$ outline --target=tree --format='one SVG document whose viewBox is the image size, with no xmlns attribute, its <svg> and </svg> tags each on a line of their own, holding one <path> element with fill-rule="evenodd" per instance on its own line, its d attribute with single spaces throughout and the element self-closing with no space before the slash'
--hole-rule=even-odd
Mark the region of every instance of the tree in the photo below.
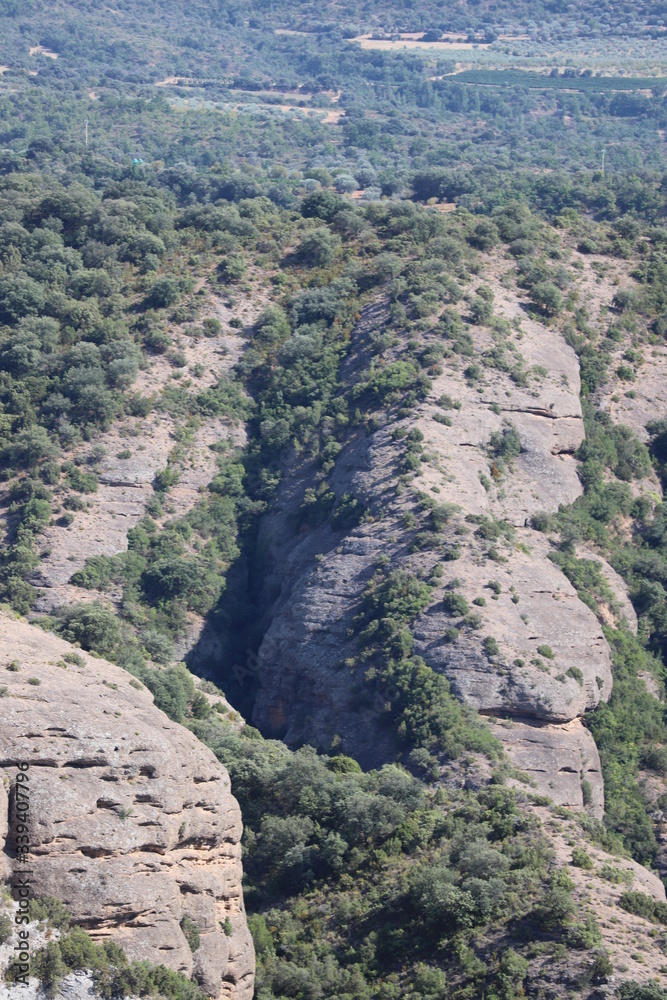
<svg viewBox="0 0 667 1000">
<path fill-rule="evenodd" d="M 335 184 L 336 190 L 340 193 L 350 193 L 358 189 L 359 185 L 357 179 L 347 172 L 339 175 L 335 180 Z"/>
<path fill-rule="evenodd" d="M 42 459 L 58 456 L 59 450 L 44 427 L 37 425 L 31 425 L 18 432 L 13 441 L 5 446 L 2 451 L 2 458 L 12 465 L 22 465 L 30 467 Z"/>
<path fill-rule="evenodd" d="M 180 926 L 192 953 L 196 952 L 200 946 L 201 940 L 199 930 L 196 924 L 189 915 L 185 914 L 180 921 Z"/>
<path fill-rule="evenodd" d="M 297 251 L 297 255 L 307 266 L 318 267 L 328 267 L 333 262 L 336 252 L 340 245 L 340 239 L 336 237 L 325 227 L 318 227 L 307 234 L 301 242 Z"/>
<path fill-rule="evenodd" d="M 140 679 L 154 696 L 155 705 L 171 719 L 177 722 L 182 722 L 189 702 L 195 696 L 195 687 L 192 677 L 184 664 L 179 664 L 168 669 L 153 669 L 145 665 L 138 673 Z"/>
<path fill-rule="evenodd" d="M 15 323 L 23 317 L 37 314 L 44 306 L 45 301 L 44 290 L 40 284 L 25 274 L 8 274 L 0 277 L 0 321 L 7 323 Z"/>
<path fill-rule="evenodd" d="M 522 985 L 528 971 L 528 962 L 510 947 L 502 956 L 498 978 L 498 992 L 501 1000 L 515 1000 L 516 997 L 524 995 Z"/>
<path fill-rule="evenodd" d="M 561 311 L 563 304 L 563 300 L 562 295 L 558 288 L 552 283 L 547 281 L 541 281 L 532 286 L 530 293 L 532 301 L 542 312 L 548 316 L 555 316 Z"/>
<path fill-rule="evenodd" d="M 246 267 L 244 259 L 240 254 L 231 253 L 220 263 L 218 270 L 221 280 L 229 282 L 234 282 L 242 279 L 246 272 Z"/>
<path fill-rule="evenodd" d="M 491 436 L 489 443 L 489 451 L 493 456 L 510 460 L 519 456 L 521 452 L 521 441 L 519 433 L 517 429 L 514 425 L 510 425 L 501 431 L 494 432 Z"/>
<path fill-rule="evenodd" d="M 112 611 L 104 607 L 99 601 L 88 603 L 79 603 L 67 608 L 57 626 L 57 630 L 69 641 L 80 644 L 83 649 L 96 651 L 103 654 L 113 655 L 122 641 L 122 632 L 118 619 Z"/>
<path fill-rule="evenodd" d="M 483 219 L 477 223 L 468 237 L 468 242 L 477 249 L 483 251 L 487 251 L 496 246 L 499 241 L 500 236 L 498 228 L 491 220 Z"/>
<path fill-rule="evenodd" d="M 473 323 L 481 325 L 489 323 L 493 316 L 493 306 L 491 302 L 484 298 L 478 295 L 472 301 L 470 305 L 470 315 Z"/>
<path fill-rule="evenodd" d="M 177 281 L 172 276 L 162 276 L 155 281 L 151 287 L 147 299 L 147 304 L 152 307 L 157 308 L 166 308 L 176 303 L 181 295 Z"/>
<path fill-rule="evenodd" d="M 305 197 L 302 202 L 301 207 L 301 214 L 306 218 L 319 218 L 327 222 L 332 221 L 336 214 L 345 206 L 345 202 L 333 192 L 325 191 L 317 191 Z"/>
<path fill-rule="evenodd" d="M 155 662 L 163 664 L 170 662 L 174 656 L 174 647 L 173 643 L 169 637 L 156 629 L 145 629 L 141 636 L 142 642 L 147 652 Z"/>
<path fill-rule="evenodd" d="M 55 942 L 49 942 L 46 947 L 38 955 L 33 963 L 34 972 L 51 995 L 55 995 L 59 983 L 69 971 L 62 958 L 59 944 Z"/>
</svg>

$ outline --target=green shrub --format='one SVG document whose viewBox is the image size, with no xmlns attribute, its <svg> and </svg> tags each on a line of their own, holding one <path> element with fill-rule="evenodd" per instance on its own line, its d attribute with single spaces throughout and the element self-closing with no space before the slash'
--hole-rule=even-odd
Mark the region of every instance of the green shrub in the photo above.
<svg viewBox="0 0 667 1000">
<path fill-rule="evenodd" d="M 63 961 L 59 943 L 49 942 L 46 947 L 34 956 L 31 965 L 31 973 L 37 977 L 46 990 L 48 996 L 55 996 L 59 985 L 62 980 L 70 971 Z"/>
<path fill-rule="evenodd" d="M 582 803 L 586 807 L 592 804 L 593 798 L 593 792 L 591 783 L 587 779 L 583 778 L 581 780 Z"/>
<path fill-rule="evenodd" d="M 242 279 L 246 272 L 246 265 L 243 256 L 237 253 L 232 253 L 222 260 L 218 267 L 218 272 L 220 279 L 224 282 L 234 283 Z"/>
<path fill-rule="evenodd" d="M 56 630 L 70 642 L 79 644 L 84 650 L 93 650 L 104 655 L 115 656 L 123 640 L 123 631 L 116 615 L 99 602 L 95 601 L 76 604 L 65 609 L 55 623 Z"/>
<path fill-rule="evenodd" d="M 499 242 L 500 236 L 498 229 L 494 222 L 488 219 L 481 219 L 474 227 L 468 238 L 472 246 L 481 251 L 487 251 L 493 248 Z"/>
<path fill-rule="evenodd" d="M 161 664 L 165 664 L 171 661 L 174 656 L 174 644 L 168 636 L 156 629 L 145 629 L 141 634 L 141 640 L 143 645 L 150 656 L 154 661 Z"/>
<path fill-rule="evenodd" d="M 190 916 L 186 914 L 181 918 L 180 925 L 182 931 L 189 945 L 191 952 L 195 953 L 200 946 L 201 942 L 200 934 L 197 926 Z"/>
<path fill-rule="evenodd" d="M 562 930 L 567 927 L 576 909 L 571 895 L 573 884 L 566 871 L 561 869 L 554 872 L 551 878 L 550 885 L 544 896 L 543 900 L 536 909 L 535 914 L 537 920 L 548 930 Z"/>
<path fill-rule="evenodd" d="M 67 481 L 69 486 L 78 492 L 85 493 L 92 493 L 97 491 L 98 487 L 98 478 L 94 472 L 83 472 L 76 466 L 69 464 L 67 467 Z"/>
<path fill-rule="evenodd" d="M 531 299 L 538 309 L 548 316 L 556 316 L 561 310 L 563 306 L 563 297 L 556 285 L 551 282 L 545 281 L 541 281 L 533 285 L 530 290 Z"/>
<path fill-rule="evenodd" d="M 32 897 L 29 903 L 29 913 L 30 919 L 44 922 L 49 926 L 58 930 L 65 931 L 68 929 L 71 921 L 71 915 L 62 902 L 62 901 L 54 897 L 48 897 L 40 898 Z"/>
<path fill-rule="evenodd" d="M 157 492 L 167 492 L 180 481 L 180 476 L 177 470 L 172 467 L 169 467 L 156 473 L 153 484 L 154 488 Z"/>
<path fill-rule="evenodd" d="M 623 982 L 619 984 L 618 993 L 620 1000 L 667 1000 L 667 990 L 664 990 L 656 981 L 650 980 L 649 982 L 642 984 L 631 982 Z"/>
<path fill-rule="evenodd" d="M 191 715 L 196 719 L 206 719 L 212 710 L 210 703 L 203 692 L 199 691 L 194 696 L 189 706 Z"/>
<path fill-rule="evenodd" d="M 576 680 L 580 687 L 584 685 L 584 677 L 583 673 L 579 667 L 572 666 L 566 671 L 566 675 Z"/>
<path fill-rule="evenodd" d="M 582 923 L 574 923 L 567 928 L 566 935 L 566 942 L 572 948 L 589 950 L 599 946 L 602 941 L 602 935 L 599 927 L 594 917 L 590 916 Z"/>
<path fill-rule="evenodd" d="M 626 869 L 616 868 L 608 864 L 604 864 L 597 872 L 599 877 L 613 884 L 623 884 L 630 885 L 633 881 L 633 876 L 632 872 Z"/>
<path fill-rule="evenodd" d="M 461 594 L 454 592 L 448 592 L 443 597 L 442 604 L 444 609 L 450 614 L 456 616 L 464 616 L 470 612 L 470 607 L 465 597 Z"/>
<path fill-rule="evenodd" d="M 652 897 L 639 891 L 628 890 L 621 895 L 618 901 L 618 905 L 628 912 L 656 923 L 667 924 L 667 904 L 656 900 Z"/>
<path fill-rule="evenodd" d="M 521 440 L 517 429 L 512 425 L 498 432 L 494 432 L 491 436 L 489 444 L 489 452 L 493 456 L 510 460 L 517 457 L 521 451 Z"/>
<path fill-rule="evenodd" d="M 590 976 L 593 983 L 597 984 L 605 982 L 614 974 L 614 967 L 608 952 L 601 948 L 597 953 L 590 969 Z"/>
<path fill-rule="evenodd" d="M 337 250 L 340 245 L 340 239 L 336 237 L 325 227 L 318 227 L 305 235 L 297 249 L 297 256 L 306 266 L 319 267 L 329 267 L 333 262 Z"/>
<path fill-rule="evenodd" d="M 80 667 L 85 667 L 86 663 L 85 659 L 79 654 L 71 652 L 73 653 L 67 653 L 63 655 L 63 660 L 67 663 Z"/>
<path fill-rule="evenodd" d="M 14 929 L 13 921 L 5 913 L 0 916 L 0 945 L 6 944 L 12 937 Z"/>
<path fill-rule="evenodd" d="M 175 278 L 168 276 L 163 276 L 156 279 L 152 285 L 146 300 L 148 305 L 153 308 L 166 308 L 176 303 L 180 297 L 180 291 L 178 283 Z"/>
<path fill-rule="evenodd" d="M 590 856 L 584 848 L 574 847 L 572 851 L 572 857 L 571 862 L 573 866 L 588 870 L 592 870 L 594 867 L 594 862 Z"/>
<path fill-rule="evenodd" d="M 170 718 L 177 722 L 183 721 L 188 704 L 195 694 L 195 686 L 191 674 L 183 664 L 179 664 L 167 669 L 150 668 L 146 666 L 134 670 L 139 679 L 154 696 L 155 705 L 164 712 Z"/>
<path fill-rule="evenodd" d="M 364 605 L 367 618 L 387 619 L 398 624 L 407 623 L 426 608 L 430 600 L 431 590 L 430 586 L 405 570 L 394 570 L 385 577 L 381 574 L 373 580 L 364 597 Z"/>
<path fill-rule="evenodd" d="M 55 995 L 60 981 L 71 971 L 92 970 L 96 993 L 106 1000 L 121 996 L 159 996 L 167 1000 L 205 1000 L 197 985 L 182 974 L 162 966 L 153 966 L 146 962 L 128 962 L 123 950 L 111 940 L 100 946 L 94 943 L 83 929 L 75 927 L 56 942 L 51 942 L 33 956 L 31 972 L 41 981 L 49 995 Z"/>
<path fill-rule="evenodd" d="M 500 963 L 499 973 L 497 978 L 498 988 L 498 994 L 501 1000 L 513 1000 L 524 995 L 523 984 L 528 972 L 528 961 L 510 948 L 503 953 Z"/>
</svg>

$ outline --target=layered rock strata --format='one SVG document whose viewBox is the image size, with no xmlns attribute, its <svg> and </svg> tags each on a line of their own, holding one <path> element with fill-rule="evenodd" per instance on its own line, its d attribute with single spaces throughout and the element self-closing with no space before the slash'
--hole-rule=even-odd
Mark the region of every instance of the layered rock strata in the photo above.
<svg viewBox="0 0 667 1000">
<path fill-rule="evenodd" d="M 254 952 L 245 917 L 241 884 L 241 816 L 225 770 L 210 751 L 153 705 L 151 695 L 126 672 L 99 658 L 73 650 L 66 642 L 25 622 L 1 616 L 0 664 L 13 663 L 14 669 L 2 670 L 3 692 L 0 732 L 0 768 L 11 795 L 0 804 L 1 878 L 9 881 L 16 866 L 14 781 L 20 764 L 28 764 L 30 799 L 29 818 L 33 890 L 36 896 L 57 896 L 96 940 L 114 939 L 132 959 L 144 959 L 194 976 L 209 997 L 248 1000 L 253 994 Z M 193 953 L 180 926 L 187 915 L 197 927 L 201 942 Z"/>
<path fill-rule="evenodd" d="M 416 651 L 435 670 L 445 675 L 460 700 L 507 724 L 494 726 L 512 762 L 538 790 L 564 806 L 589 806 L 601 816 L 604 798 L 598 750 L 580 718 L 611 693 L 610 653 L 599 622 L 551 558 L 548 538 L 530 527 L 533 516 L 572 502 L 582 493 L 573 453 L 584 439 L 577 357 L 558 333 L 525 316 L 517 296 L 497 285 L 496 310 L 514 326 L 510 344 L 531 376 L 519 387 L 505 371 L 489 369 L 474 384 L 465 374 L 465 362 L 452 358 L 433 382 L 431 393 L 412 416 L 398 421 L 405 433 L 416 428 L 422 433 L 422 464 L 410 490 L 395 491 L 402 452 L 394 423 L 352 436 L 339 457 L 331 481 L 337 495 L 349 494 L 364 503 L 370 515 L 361 526 L 342 534 L 325 525 L 291 539 L 288 525 L 300 496 L 293 477 L 265 522 L 262 539 L 275 569 L 264 590 L 272 611 L 259 655 L 262 686 L 255 706 L 254 723 L 296 744 L 305 739 L 327 748 L 335 738 L 370 767 L 387 758 L 391 741 L 376 708 L 359 696 L 362 675 L 347 667 L 357 647 L 351 636 L 365 589 L 383 555 L 392 565 L 425 576 L 445 554 L 430 606 L 412 625 Z M 415 510 L 415 490 L 451 507 L 452 514 L 437 546 L 415 553 L 414 531 L 406 530 L 406 514 Z M 383 313 L 376 305 L 366 310 L 353 334 L 352 358 L 361 358 L 373 329 L 382 329 Z M 491 438 L 513 428 L 519 433 L 521 453 L 494 469 Z M 452 587 L 474 607 L 475 627 L 454 620 L 444 599 Z M 477 347 L 493 346 L 488 330 L 473 330 Z M 496 653 L 490 653 L 483 640 L 490 637 L 496 641 Z M 460 626 L 460 637 L 452 639 L 453 625 Z M 347 377 L 356 377 L 353 360 Z M 486 518 L 487 531 L 476 528 Z"/>
</svg>

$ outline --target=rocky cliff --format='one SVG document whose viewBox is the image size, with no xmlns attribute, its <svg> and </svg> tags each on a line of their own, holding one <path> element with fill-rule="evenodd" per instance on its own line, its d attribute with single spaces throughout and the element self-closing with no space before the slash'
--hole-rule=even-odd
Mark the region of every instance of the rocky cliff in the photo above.
<svg viewBox="0 0 667 1000">
<path fill-rule="evenodd" d="M 381 557 L 389 557 L 390 565 L 426 577 L 440 564 L 429 607 L 412 624 L 416 652 L 435 670 L 445 675 L 459 698 L 488 716 L 512 763 L 558 804 L 582 807 L 585 799 L 598 817 L 603 813 L 604 792 L 597 748 L 581 717 L 612 692 L 610 653 L 600 623 L 550 557 L 550 541 L 531 526 L 536 515 L 555 512 L 582 493 L 574 452 L 584 439 L 578 358 L 559 332 L 526 315 L 520 291 L 513 289 L 505 263 L 492 261 L 484 280 L 494 290 L 496 315 L 506 324 L 502 347 L 516 367 L 490 364 L 472 377 L 467 358 L 451 357 L 434 371 L 430 393 L 414 412 L 378 422 L 353 433 L 337 461 L 332 481 L 337 496 L 354 496 L 367 511 L 360 525 L 343 532 L 325 524 L 291 538 L 289 527 L 308 484 L 308 468 L 296 467 L 263 527 L 263 543 L 271 554 L 265 599 L 273 608 L 259 655 L 261 688 L 255 707 L 255 723 L 293 743 L 309 740 L 327 748 L 338 737 L 347 750 L 373 766 L 386 759 L 392 739 L 378 720 L 382 713 L 359 697 L 361 671 L 348 668 L 358 647 L 353 628 L 363 594 Z M 387 322 L 387 312 L 378 303 L 365 311 L 353 332 L 346 378 L 353 383 L 359 361 Z M 619 599 L 612 620 L 634 617 L 619 579 L 603 560 L 595 557 Z M 487 327 L 470 327 L 478 357 L 498 349 L 498 340 Z M 425 495 L 446 511 L 436 539 L 423 514 Z M 419 441 L 417 475 L 405 485 L 405 439 Z M 454 589 L 475 614 L 456 617 L 446 599 Z M 518 444 L 512 457 L 502 460 L 504 438 L 510 431 Z M 583 263 L 578 280 L 583 294 L 591 277 Z M 612 289 L 596 290 L 599 308 Z M 300 474 L 303 488 L 294 489 Z"/>
<path fill-rule="evenodd" d="M 225 770 L 207 748 L 153 705 L 150 693 L 126 672 L 98 657 L 74 651 L 67 643 L 27 622 L 1 616 L 2 722 L 0 729 L 0 769 L 10 797 L 3 796 L 0 819 L 2 879 L 10 881 L 16 862 L 14 779 L 20 764 L 29 764 L 31 863 L 35 896 L 57 896 L 97 942 L 112 939 L 122 946 L 130 959 L 144 959 L 192 975 L 210 997 L 249 1000 L 253 992 L 254 953 L 245 917 L 241 884 L 241 816 Z M 197 925 L 201 943 L 193 953 L 180 926 L 186 915 Z"/>
</svg>

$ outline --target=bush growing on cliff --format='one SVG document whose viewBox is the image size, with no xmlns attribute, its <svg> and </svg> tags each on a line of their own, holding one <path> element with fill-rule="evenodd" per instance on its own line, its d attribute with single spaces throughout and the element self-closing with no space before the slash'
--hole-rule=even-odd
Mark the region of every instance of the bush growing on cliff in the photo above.
<svg viewBox="0 0 667 1000">
<path fill-rule="evenodd" d="M 64 931 L 69 928 L 71 921 L 71 915 L 62 902 L 62 901 L 54 897 L 44 897 L 42 898 L 32 897 L 29 903 L 29 915 L 31 920 L 37 920 L 43 922 L 49 926 L 58 930 Z"/>
<path fill-rule="evenodd" d="M 57 631 L 70 642 L 80 645 L 84 650 L 93 650 L 104 655 L 114 657 L 123 639 L 122 628 L 115 614 L 96 600 L 89 603 L 83 602 L 65 609 L 56 624 Z"/>
<path fill-rule="evenodd" d="M 641 984 L 633 982 L 624 982 L 619 985 L 618 993 L 621 1000 L 667 1000 L 667 991 L 660 986 L 658 982 L 652 980 L 647 983 Z"/>
<path fill-rule="evenodd" d="M 189 915 L 185 914 L 180 921 L 180 926 L 191 950 L 194 954 L 201 945 L 201 939 L 198 927 Z"/>
<path fill-rule="evenodd" d="M 164 712 L 168 717 L 177 722 L 183 721 L 188 705 L 195 695 L 195 685 L 192 677 L 185 664 L 179 664 L 168 669 L 156 669 L 145 666 L 137 666 L 132 671 L 154 696 L 155 705 Z"/>
<path fill-rule="evenodd" d="M 638 891 L 627 890 L 621 896 L 618 901 L 618 905 L 628 912 L 654 922 L 657 923 L 667 924 L 667 904 L 654 899 L 653 897 Z"/>
<path fill-rule="evenodd" d="M 204 995 L 195 983 L 182 974 L 161 965 L 156 966 L 146 962 L 129 962 L 122 949 L 112 941 L 98 946 L 81 927 L 74 927 L 57 942 L 50 942 L 33 957 L 31 971 L 42 983 L 50 996 L 54 996 L 62 979 L 70 972 L 85 970 L 92 971 L 97 994 L 106 1000 L 118 997 L 133 996 L 145 997 L 158 995 L 166 1000 L 205 1000 Z"/>
<path fill-rule="evenodd" d="M 492 456 L 509 460 L 518 457 L 521 451 L 521 442 L 518 430 L 512 424 L 501 431 L 494 432 L 491 436 L 489 443 L 489 451 Z"/>
</svg>

